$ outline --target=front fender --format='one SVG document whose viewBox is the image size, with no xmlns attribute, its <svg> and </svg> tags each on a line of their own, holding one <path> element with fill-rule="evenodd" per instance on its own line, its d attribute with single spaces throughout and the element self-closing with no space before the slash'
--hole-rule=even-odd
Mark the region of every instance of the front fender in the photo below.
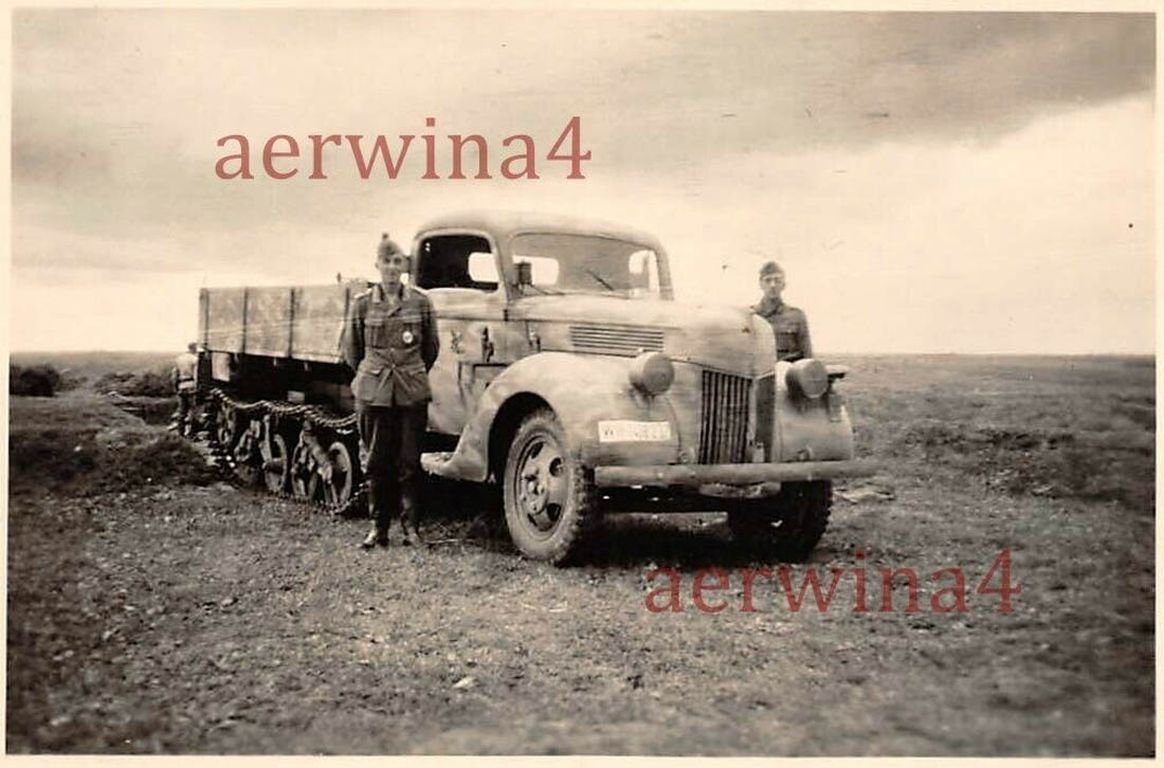
<svg viewBox="0 0 1164 768">
<path fill-rule="evenodd" d="M 552 408 L 563 426 L 570 449 L 587 466 L 606 464 L 666 464 L 676 462 L 679 451 L 679 435 L 673 407 L 666 394 L 649 398 L 630 385 L 627 373 L 631 360 L 627 358 L 588 356 L 558 352 L 544 352 L 525 357 L 510 366 L 490 383 L 479 400 L 473 415 L 462 432 L 454 455 L 436 471 L 443 477 L 481 482 L 488 477 L 490 464 L 490 436 L 498 416 L 519 403 L 532 403 L 534 398 L 540 399 Z M 598 422 L 603 420 L 666 421 L 671 425 L 671 440 L 650 442 L 604 442 L 599 440 Z"/>
</svg>

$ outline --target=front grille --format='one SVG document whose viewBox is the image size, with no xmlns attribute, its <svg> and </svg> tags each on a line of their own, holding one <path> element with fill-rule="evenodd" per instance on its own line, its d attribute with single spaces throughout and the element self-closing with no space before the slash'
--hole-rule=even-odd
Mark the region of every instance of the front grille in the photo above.
<svg viewBox="0 0 1164 768">
<path fill-rule="evenodd" d="M 755 441 L 764 446 L 764 458 L 768 461 L 774 461 L 777 454 L 774 447 L 775 373 L 760 377 L 755 384 L 756 419 L 755 432 Z"/>
<path fill-rule="evenodd" d="M 700 439 L 700 464 L 739 463 L 747 461 L 747 437 L 748 405 L 751 383 L 750 379 L 711 371 L 704 371 L 702 375 L 702 396 L 703 416 Z"/>
<path fill-rule="evenodd" d="M 570 327 L 570 340 L 577 351 L 612 354 L 635 355 L 645 351 L 663 351 L 664 333 L 662 329 L 604 324 L 577 324 Z"/>
</svg>

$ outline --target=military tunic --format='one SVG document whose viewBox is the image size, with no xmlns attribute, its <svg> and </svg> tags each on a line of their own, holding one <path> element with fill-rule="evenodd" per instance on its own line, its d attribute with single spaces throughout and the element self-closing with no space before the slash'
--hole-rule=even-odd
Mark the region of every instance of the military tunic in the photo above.
<svg viewBox="0 0 1164 768">
<path fill-rule="evenodd" d="M 386 532 L 391 519 L 400 511 L 406 526 L 416 527 L 420 447 L 427 420 L 427 403 L 432 399 L 427 373 L 435 362 L 439 349 L 435 316 L 430 300 L 422 291 L 403 285 L 398 301 L 391 301 L 380 283 L 353 298 L 343 334 L 343 358 L 356 373 L 351 385 L 363 451 L 364 472 L 368 480 L 369 507 L 378 530 Z"/>
<path fill-rule="evenodd" d="M 426 403 L 432 398 L 426 373 L 435 362 L 439 351 L 434 312 L 430 301 L 424 293 L 409 286 L 403 286 L 399 302 L 389 302 L 380 284 L 358 295 L 353 300 L 344 335 L 344 360 L 357 373 L 350 386 L 357 402 L 378 406 L 410 406 Z"/>
<path fill-rule="evenodd" d="M 754 312 L 767 320 L 771 325 L 776 337 L 777 360 L 793 361 L 813 356 L 807 321 L 805 313 L 798 308 L 790 306 L 781 301 L 771 301 L 766 297 L 752 308 Z"/>
<path fill-rule="evenodd" d="M 198 358 L 194 353 L 187 351 L 177 356 L 172 374 L 173 381 L 179 401 L 177 421 L 178 433 L 184 436 L 193 432 L 191 421 L 191 413 L 195 398 L 197 387 L 196 381 Z"/>
</svg>

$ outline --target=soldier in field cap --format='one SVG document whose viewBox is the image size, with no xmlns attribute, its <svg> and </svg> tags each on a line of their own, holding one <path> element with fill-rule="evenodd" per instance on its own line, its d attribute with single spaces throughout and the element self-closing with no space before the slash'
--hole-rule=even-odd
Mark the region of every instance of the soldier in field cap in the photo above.
<svg viewBox="0 0 1164 768">
<path fill-rule="evenodd" d="M 375 521 L 361 545 L 366 549 L 387 545 L 390 521 L 400 514 L 405 545 L 419 544 L 417 503 L 420 477 L 420 444 L 427 425 L 427 406 L 432 397 L 427 374 L 437 358 L 439 346 L 435 316 L 431 302 L 425 293 L 400 281 L 403 273 L 411 269 L 411 259 L 385 233 L 378 246 L 376 264 L 381 280 L 353 299 L 345 325 L 342 356 L 355 373 L 351 386 L 365 463 L 370 514 Z"/>
<path fill-rule="evenodd" d="M 760 302 L 752 307 L 754 312 L 767 320 L 771 325 L 776 337 L 776 348 L 778 360 L 786 360 L 791 362 L 813 356 L 807 321 L 804 312 L 798 308 L 787 305 L 781 297 L 786 284 L 784 270 L 774 261 L 768 261 L 762 265 L 759 274 L 759 284 L 763 295 Z"/>
<path fill-rule="evenodd" d="M 197 368 L 198 364 L 197 347 L 196 342 L 190 342 L 187 346 L 187 350 L 176 357 L 174 366 L 171 373 L 171 380 L 179 400 L 179 404 L 176 419 L 176 427 L 180 436 L 192 436 L 195 431 L 192 416 L 192 411 L 197 390 Z"/>
</svg>

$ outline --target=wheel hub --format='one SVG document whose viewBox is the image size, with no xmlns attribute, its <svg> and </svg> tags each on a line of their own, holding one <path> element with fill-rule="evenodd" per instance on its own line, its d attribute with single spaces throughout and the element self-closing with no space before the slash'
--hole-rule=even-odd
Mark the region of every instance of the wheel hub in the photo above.
<svg viewBox="0 0 1164 768">
<path fill-rule="evenodd" d="M 557 523 L 566 502 L 567 489 L 564 480 L 564 460 L 558 447 L 547 440 L 539 440 L 529 445 L 524 454 L 517 481 L 517 500 L 524 517 L 540 532 L 551 532 Z"/>
</svg>

